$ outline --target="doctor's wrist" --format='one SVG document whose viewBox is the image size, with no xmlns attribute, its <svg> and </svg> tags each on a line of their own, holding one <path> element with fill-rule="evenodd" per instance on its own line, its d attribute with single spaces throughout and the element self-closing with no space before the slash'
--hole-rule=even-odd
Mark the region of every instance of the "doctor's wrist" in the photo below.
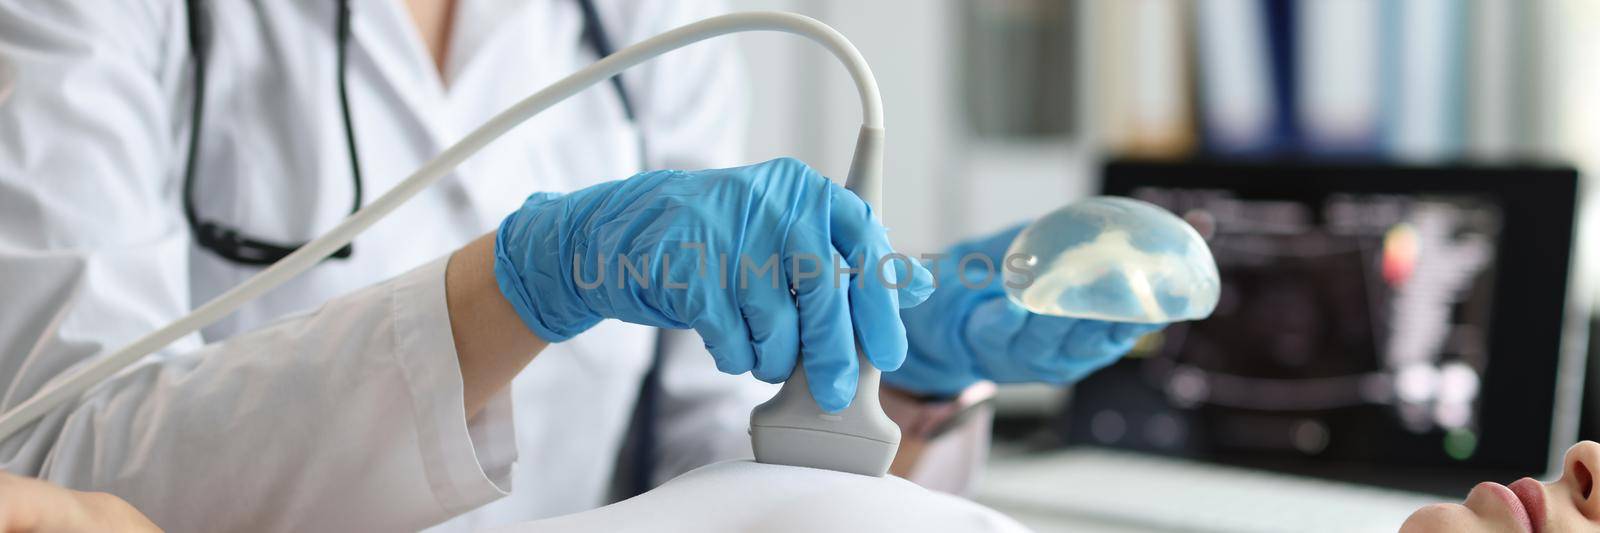
<svg viewBox="0 0 1600 533">
<path fill-rule="evenodd" d="M 887 384 L 880 390 L 880 401 L 885 413 L 901 430 L 901 443 L 890 469 L 891 474 L 909 479 L 922 461 L 923 453 L 931 443 L 950 433 L 987 432 L 987 428 L 969 428 L 971 421 L 987 420 L 978 414 L 987 411 L 996 391 L 995 383 L 979 380 L 954 395 L 929 396 L 910 392 Z"/>
<path fill-rule="evenodd" d="M 574 257 L 574 252 L 562 248 L 563 239 L 546 239 L 544 234 L 558 224 L 550 220 L 565 216 L 566 208 L 552 208 L 551 204 L 564 196 L 552 193 L 536 193 L 530 197 L 522 209 L 507 216 L 493 234 L 492 271 L 500 293 L 510 305 L 524 326 L 544 341 L 551 343 L 562 342 L 587 330 L 602 320 L 601 316 L 590 309 L 568 275 L 575 266 L 562 258 Z"/>
<path fill-rule="evenodd" d="M 976 409 L 989 403 L 998 389 L 992 381 L 976 381 L 955 394 L 926 395 L 909 391 L 890 385 L 881 388 L 880 401 L 886 414 L 900 427 L 903 439 L 931 440 L 944 434 L 952 427 L 957 426 Z"/>
<path fill-rule="evenodd" d="M 490 233 L 473 241 L 451 255 L 445 273 L 446 302 L 452 336 L 463 383 L 466 414 L 470 419 L 548 344 L 529 330 L 502 293 L 494 273 L 494 234 Z"/>
</svg>

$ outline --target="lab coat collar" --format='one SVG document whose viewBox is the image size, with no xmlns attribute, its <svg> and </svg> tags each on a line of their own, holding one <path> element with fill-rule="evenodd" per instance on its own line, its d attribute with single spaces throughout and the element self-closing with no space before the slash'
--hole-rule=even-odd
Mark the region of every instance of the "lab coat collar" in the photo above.
<svg viewBox="0 0 1600 533">
<path fill-rule="evenodd" d="M 444 111 L 446 100 L 443 88 L 417 32 L 400 2 L 389 0 L 363 0 L 351 2 L 352 31 L 349 54 L 352 62 L 350 68 L 356 69 L 359 56 L 369 58 L 380 79 L 382 86 L 396 96 L 427 142 L 423 148 L 430 152 L 437 152 L 446 145 L 442 136 L 438 114 Z"/>
<path fill-rule="evenodd" d="M 382 36 L 370 35 L 375 43 L 380 42 L 391 50 L 399 68 L 421 85 L 425 85 L 439 95 L 448 97 L 453 81 L 486 54 L 480 53 L 500 32 L 512 27 L 529 25 L 525 13 L 533 3 L 519 0 L 458 0 L 453 16 L 444 72 L 441 76 L 412 20 L 401 3 L 393 0 L 357 0 L 352 6 L 356 23 L 360 24 L 366 19 L 371 32 L 381 32 Z"/>
<path fill-rule="evenodd" d="M 447 83 L 463 79 L 471 70 L 482 64 L 482 58 L 488 55 L 481 50 L 498 37 L 500 32 L 519 28 L 524 31 L 532 31 L 531 20 L 526 14 L 533 2 L 522 0 L 460 0 L 456 7 L 446 65 Z"/>
<path fill-rule="evenodd" d="M 531 71 L 495 72 L 489 70 L 505 64 L 507 40 L 526 36 L 526 32 L 550 31 L 550 21 L 541 20 L 533 8 L 553 6 L 520 0 L 461 0 L 456 7 L 447 55 L 445 76 L 441 77 L 404 4 L 392 0 L 352 0 L 352 68 L 370 68 L 365 74 L 377 93 L 393 99 L 389 105 L 375 107 L 398 115 L 398 124 L 410 124 L 408 149 L 429 159 L 480 125 L 486 104 L 485 98 L 501 98 L 507 83 L 517 87 L 530 83 Z M 472 205 L 478 213 L 504 214 L 504 191 L 484 186 L 468 186 L 464 182 L 484 172 L 504 174 L 506 169 L 486 170 L 470 159 L 444 177 L 438 185 L 450 190 L 454 199 Z M 358 58 L 370 58 L 369 64 L 358 65 Z M 352 102 L 358 113 L 363 105 Z M 548 13 L 550 9 L 537 9 L 538 13 Z M 379 179 L 372 183 L 392 183 Z M 516 54 L 523 46 L 509 52 Z"/>
<path fill-rule="evenodd" d="M 452 129 L 453 122 L 443 115 L 450 112 L 452 100 L 451 82 L 462 78 L 483 56 L 480 49 L 492 41 L 498 32 L 518 23 L 526 23 L 525 11 L 530 3 L 512 0 L 459 0 L 453 20 L 444 73 L 441 77 L 412 20 L 402 4 L 393 0 L 358 0 L 352 3 L 352 47 L 358 48 L 372 59 L 378 71 L 425 133 L 431 145 L 426 148 L 436 152 L 449 144 L 445 137 L 463 134 Z"/>
</svg>

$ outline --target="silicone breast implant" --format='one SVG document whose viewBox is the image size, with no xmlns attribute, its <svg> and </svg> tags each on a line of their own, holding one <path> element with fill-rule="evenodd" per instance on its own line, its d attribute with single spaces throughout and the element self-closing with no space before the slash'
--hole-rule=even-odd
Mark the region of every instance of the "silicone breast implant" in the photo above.
<svg viewBox="0 0 1600 533">
<path fill-rule="evenodd" d="M 1024 228 L 1007 251 L 1006 289 L 1011 300 L 1036 314 L 1139 323 L 1163 323 L 1205 318 L 1216 308 L 1220 284 L 1216 264 L 1203 238 L 1187 222 L 1159 207 L 1143 201 L 1118 197 L 1093 197 L 1067 205 Z"/>
</svg>

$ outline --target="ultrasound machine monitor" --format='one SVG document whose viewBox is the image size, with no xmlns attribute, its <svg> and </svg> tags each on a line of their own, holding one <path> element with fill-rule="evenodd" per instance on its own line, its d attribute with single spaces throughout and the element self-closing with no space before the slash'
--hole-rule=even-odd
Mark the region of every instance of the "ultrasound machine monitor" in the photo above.
<svg viewBox="0 0 1600 533">
<path fill-rule="evenodd" d="M 1582 360 L 1569 335 L 1569 266 L 1572 256 L 1577 176 L 1571 169 L 1514 167 L 1430 167 L 1116 162 L 1105 167 L 1103 194 L 1137 198 L 1167 208 L 1191 223 L 1207 239 L 1222 277 L 1222 296 L 1211 318 L 1178 324 L 1145 338 L 1130 356 L 1076 385 L 1060 427 L 1066 442 L 1454 496 L 1485 479 L 1509 480 L 1546 471 L 1575 436 Z"/>
</svg>

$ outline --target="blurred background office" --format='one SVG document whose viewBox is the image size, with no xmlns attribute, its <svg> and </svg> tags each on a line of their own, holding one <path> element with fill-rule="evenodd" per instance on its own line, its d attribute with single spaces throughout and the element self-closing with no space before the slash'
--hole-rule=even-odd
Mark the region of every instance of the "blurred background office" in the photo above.
<svg viewBox="0 0 1600 533">
<path fill-rule="evenodd" d="M 898 246 L 933 251 L 952 239 L 1009 225 L 1059 207 L 1062 199 L 1091 192 L 1099 163 L 1109 157 L 1366 157 L 1422 162 L 1468 159 L 1489 162 L 1550 160 L 1592 169 L 1600 165 L 1600 37 L 1600 4 L 1583 0 L 951 0 L 860 2 L 841 0 L 728 0 L 732 9 L 786 9 L 817 17 L 847 34 L 871 61 L 885 95 L 892 134 L 886 164 L 896 194 L 887 211 Z M 857 112 L 845 74 L 817 51 L 791 38 L 741 37 L 755 90 L 751 129 L 751 158 L 793 153 L 828 170 L 847 164 Z"/>
<path fill-rule="evenodd" d="M 1321 513 L 1385 515 L 1362 505 L 1383 500 L 1396 513 L 1430 497 L 1459 498 L 1473 479 L 1532 474 L 1559 455 L 1543 451 L 1600 434 L 1600 400 L 1591 390 L 1575 414 L 1584 370 L 1600 248 L 1585 244 L 1595 232 L 1593 183 L 1600 161 L 1600 3 L 1582 0 L 956 0 L 861 2 L 838 0 L 730 0 L 733 9 L 789 9 L 819 18 L 849 35 L 871 62 L 885 95 L 889 128 L 887 220 L 898 248 L 920 253 L 1033 218 L 1086 195 L 1109 192 L 1203 209 L 1220 194 L 1231 208 L 1304 207 L 1321 213 L 1315 235 L 1339 234 L 1338 206 L 1381 231 L 1349 242 L 1376 242 L 1382 253 L 1367 276 L 1394 290 L 1363 302 L 1371 311 L 1316 319 L 1372 323 L 1360 332 L 1370 352 L 1351 357 L 1381 360 L 1359 387 L 1360 400 L 1384 409 L 1317 406 L 1311 381 L 1280 380 L 1312 398 L 1284 429 L 1284 450 L 1273 449 L 1270 422 L 1293 407 L 1224 405 L 1216 410 L 1182 399 L 1183 372 L 1163 374 L 1167 389 L 1147 398 L 1117 395 L 1151 370 L 1131 361 L 1084 382 L 1076 409 L 1070 391 L 1046 386 L 1002 389 L 993 469 L 978 498 L 1041 529 L 1089 530 L 1061 508 L 1102 510 L 1119 500 L 1052 489 L 1129 477 L 1074 469 L 1086 462 L 1129 471 L 1156 460 L 1146 455 L 1065 458 L 1050 451 L 1088 444 L 1195 460 L 1162 465 L 1220 495 L 1207 501 L 1234 510 L 1241 499 L 1267 509 L 1263 494 L 1309 494 Z M 803 43 L 781 37 L 743 37 L 754 90 L 750 160 L 794 154 L 825 170 L 845 167 L 858 114 L 844 73 Z M 1412 305 L 1394 277 L 1412 272 L 1395 252 L 1415 249 L 1417 221 L 1441 213 L 1457 218 L 1447 236 L 1489 244 L 1485 261 L 1430 252 L 1434 264 L 1470 278 L 1441 304 L 1443 321 L 1430 327 L 1392 306 Z M 1409 372 L 1391 363 L 1406 342 L 1432 335 L 1436 326 L 1447 328 L 1427 372 Z M 1158 360 L 1164 352 L 1191 368 L 1196 356 L 1170 340 L 1133 355 Z M 1230 492 L 1217 486 L 1261 471 L 1298 475 Z M 1251 335 L 1225 322 L 1176 330 L 1195 338 Z M 1225 279 L 1263 280 L 1258 268 L 1243 279 L 1236 253 L 1218 250 Z M 1141 521 L 1116 516 L 1095 522 L 1108 530 L 1142 530 Z M 1218 521 L 1218 530 L 1283 530 L 1270 520 L 1247 524 Z M 1538 250 L 1523 245 L 1551 232 L 1561 241 Z M 1264 274 L 1323 283 L 1295 269 Z M 1249 466 L 1250 470 L 1192 469 L 1214 463 Z M 1339 479 L 1337 487 L 1300 483 L 1306 479 Z M 1558 184 L 1575 168 L 1580 186 Z M 1123 437 L 1144 431 L 1185 437 Z"/>
</svg>

